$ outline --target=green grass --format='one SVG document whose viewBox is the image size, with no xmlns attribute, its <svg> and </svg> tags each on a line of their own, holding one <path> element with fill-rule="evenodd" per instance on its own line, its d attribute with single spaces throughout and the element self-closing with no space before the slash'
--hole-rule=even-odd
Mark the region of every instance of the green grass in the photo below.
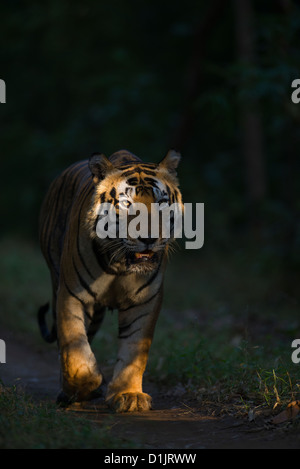
<svg viewBox="0 0 300 469">
<path fill-rule="evenodd" d="M 284 341 L 276 346 L 272 346 L 272 341 L 252 340 L 248 342 L 240 338 L 233 337 L 230 330 L 215 331 L 211 328 L 200 328 L 190 324 L 190 329 L 178 330 L 176 340 L 176 333 L 163 334 L 163 329 L 158 328 L 156 338 L 153 344 L 153 354 L 148 369 L 149 379 L 158 380 L 168 387 L 180 385 L 191 397 L 195 397 L 199 402 L 217 402 L 221 407 L 228 404 L 242 403 L 271 408 L 279 404 L 284 405 L 293 400 L 300 399 L 300 379 L 298 366 L 292 363 L 290 341 Z M 165 354 L 159 355 L 158 350 L 164 350 Z M 169 328 L 171 323 L 169 318 Z"/>
<path fill-rule="evenodd" d="M 110 435 L 110 418 L 96 424 L 86 419 L 65 412 L 58 409 L 53 403 L 47 402 L 34 402 L 31 397 L 13 387 L 6 387 L 2 386 L 0 381 L 0 449 L 103 449 L 132 448 L 137 446 L 128 441 L 119 439 Z"/>
<path fill-rule="evenodd" d="M 2 276 L 0 287 L 0 294 L 1 302 L 0 323 L 9 328 L 17 329 L 20 332 L 30 334 L 33 338 L 37 329 L 36 324 L 36 315 L 39 306 L 46 303 L 51 297 L 51 292 L 50 277 L 47 267 L 37 246 L 32 243 L 25 242 L 21 239 L 15 238 L 6 238 L 0 241 L 0 265 Z"/>
<path fill-rule="evenodd" d="M 266 250 L 244 249 L 235 249 L 229 252 L 204 248 L 197 252 L 181 251 L 172 259 L 166 277 L 166 290 L 164 307 L 159 319 L 152 351 L 152 360 L 148 366 L 149 375 L 167 385 L 179 383 L 201 402 L 212 401 L 222 404 L 229 402 L 240 402 L 272 408 L 280 404 L 284 405 L 292 400 L 300 399 L 300 366 L 293 363 L 291 359 L 292 349 L 291 344 L 294 339 L 300 337 L 299 292 L 291 287 L 289 272 L 282 268 L 282 260 Z"/>
<path fill-rule="evenodd" d="M 203 249 L 196 252 L 183 250 L 173 255 L 167 270 L 165 285 L 165 298 L 156 329 L 145 378 L 165 387 L 179 384 L 200 402 L 213 401 L 221 405 L 230 402 L 242 402 L 245 408 L 250 404 L 261 405 L 271 408 L 279 403 L 283 404 L 299 397 L 300 366 L 291 362 L 291 342 L 300 336 L 299 298 L 289 287 L 289 282 L 278 263 L 268 253 L 237 249 L 231 252 Z M 25 333 L 35 343 L 41 343 L 36 322 L 37 307 L 49 300 L 51 291 L 48 271 L 38 247 L 25 241 L 3 239 L 0 245 L 0 265 L 3 280 L 0 285 L 1 306 L 0 325 Z M 95 353 L 102 365 L 111 367 L 115 360 L 117 348 L 117 314 L 107 313 L 105 321 L 94 342 Z"/>
</svg>

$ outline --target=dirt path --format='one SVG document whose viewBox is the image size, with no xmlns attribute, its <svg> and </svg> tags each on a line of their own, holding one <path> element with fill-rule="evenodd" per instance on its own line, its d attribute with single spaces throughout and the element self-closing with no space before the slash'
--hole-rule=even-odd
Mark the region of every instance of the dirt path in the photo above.
<svg viewBox="0 0 300 469">
<path fill-rule="evenodd" d="M 116 436 L 142 443 L 146 449 L 184 449 L 188 450 L 202 448 L 212 449 L 223 448 L 252 448 L 291 449 L 300 447 L 300 435 L 293 435 L 290 430 L 275 428 L 268 428 L 261 422 L 250 422 L 246 419 L 235 418 L 230 416 L 219 417 L 207 415 L 205 408 L 185 400 L 183 396 L 171 392 L 166 396 L 162 395 L 156 388 L 145 383 L 145 390 L 150 392 L 154 400 L 154 408 L 151 412 L 126 414 L 111 414 L 101 399 L 88 404 L 84 408 L 76 407 L 71 410 L 101 423 L 110 416 L 111 433 Z M 44 346 L 34 347 L 23 338 L 1 330 L 1 337 L 6 341 L 7 359 L 7 364 L 0 364 L 0 379 L 7 385 L 17 384 L 23 387 L 29 393 L 39 400 L 55 400 L 59 390 L 59 370 L 57 353 L 55 347 Z"/>
</svg>

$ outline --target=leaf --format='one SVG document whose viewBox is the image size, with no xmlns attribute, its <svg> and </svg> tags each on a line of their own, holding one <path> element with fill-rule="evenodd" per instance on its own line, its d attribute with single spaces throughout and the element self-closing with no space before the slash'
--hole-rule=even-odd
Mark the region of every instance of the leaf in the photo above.
<svg viewBox="0 0 300 469">
<path fill-rule="evenodd" d="M 300 401 L 293 401 L 286 407 L 288 408 L 276 416 L 272 419 L 272 423 L 276 425 L 279 424 L 283 423 L 287 421 L 295 419 L 298 414 L 300 411 Z"/>
</svg>

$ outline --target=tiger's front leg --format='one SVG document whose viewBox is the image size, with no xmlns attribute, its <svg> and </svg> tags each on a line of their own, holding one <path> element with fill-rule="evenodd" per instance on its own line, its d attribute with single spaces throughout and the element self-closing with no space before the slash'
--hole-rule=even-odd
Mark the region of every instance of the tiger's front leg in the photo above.
<svg viewBox="0 0 300 469">
<path fill-rule="evenodd" d="M 149 351 L 152 341 L 154 330 L 161 304 L 162 294 L 160 290 L 153 300 L 143 307 L 136 306 L 124 311 L 119 310 L 119 347 L 117 361 L 115 366 L 112 380 L 109 384 L 106 399 L 107 405 L 117 412 L 146 411 L 152 408 L 152 397 L 142 391 L 142 381 L 148 358 Z"/>
<path fill-rule="evenodd" d="M 73 295 L 70 294 L 64 286 L 60 286 L 57 302 L 57 313 L 58 341 L 60 353 L 63 391 L 70 401 L 80 401 L 89 399 L 93 397 L 93 391 L 99 388 L 102 382 L 102 376 L 98 368 L 95 357 L 90 347 L 86 331 L 84 306 L 81 301 Z"/>
</svg>

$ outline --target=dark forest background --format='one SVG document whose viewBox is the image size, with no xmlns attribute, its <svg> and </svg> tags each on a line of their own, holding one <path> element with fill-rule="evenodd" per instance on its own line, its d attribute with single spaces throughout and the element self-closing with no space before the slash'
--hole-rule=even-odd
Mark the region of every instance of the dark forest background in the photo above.
<svg viewBox="0 0 300 469">
<path fill-rule="evenodd" d="M 1 1 L 0 54 L 0 76 L 7 85 L 7 103 L 0 106 L 1 190 L 1 234 L 7 236 L 12 234 L 37 241 L 37 223 L 40 204 L 52 179 L 68 165 L 97 151 L 108 155 L 124 147 L 147 161 L 159 161 L 170 148 L 176 148 L 183 156 L 179 171 L 184 202 L 205 202 L 205 244 L 202 255 L 212 252 L 218 255 L 221 263 L 223 254 L 243 257 L 244 251 L 251 252 L 252 267 L 267 277 L 275 269 L 281 273 L 282 287 L 288 295 L 297 296 L 299 262 L 299 194 L 300 105 L 291 103 L 292 81 L 300 76 L 300 10 L 298 2 L 291 0 L 226 0 L 173 2 L 169 0 L 147 2 L 114 0 L 110 2 L 67 0 L 35 1 Z"/>
</svg>

